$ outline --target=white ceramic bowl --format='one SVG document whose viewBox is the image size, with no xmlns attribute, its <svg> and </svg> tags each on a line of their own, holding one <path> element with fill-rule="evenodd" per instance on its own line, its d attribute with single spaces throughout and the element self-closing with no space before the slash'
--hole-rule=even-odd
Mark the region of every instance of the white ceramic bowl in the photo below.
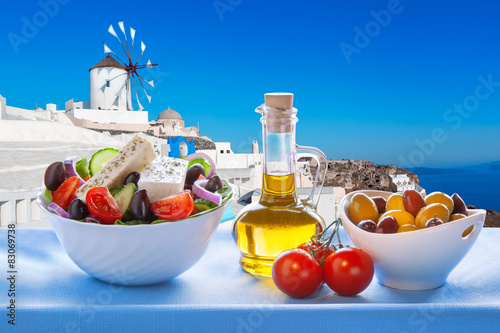
<svg viewBox="0 0 500 333">
<path fill-rule="evenodd" d="M 232 198 L 223 205 L 209 213 L 176 221 L 150 225 L 103 225 L 92 223 L 86 223 L 64 218 L 50 212 L 46 208 L 49 203 L 43 194 L 44 188 L 37 196 L 37 203 L 49 220 L 62 246 L 72 261 L 85 272 L 98 279 L 111 283 L 123 285 L 143 285 L 159 283 L 175 277 L 186 271 L 199 260 L 207 248 L 219 224 L 225 210 L 230 203 Z"/>
<path fill-rule="evenodd" d="M 381 196 L 387 199 L 393 193 L 381 191 L 356 191 L 345 196 L 340 205 L 340 214 L 344 228 L 355 246 L 361 248 L 370 255 L 374 263 L 376 277 L 381 284 L 392 288 L 408 290 L 424 290 L 436 288 L 442 286 L 450 273 L 466 255 L 476 240 L 483 226 L 487 213 L 483 210 L 468 210 L 468 217 L 438 226 L 404 233 L 386 234 L 369 233 L 359 228 L 350 221 L 348 211 L 349 202 L 354 194 L 361 192 L 371 197 L 376 196 Z M 463 232 L 470 226 L 474 226 L 472 231 L 467 237 L 462 237 Z"/>
</svg>

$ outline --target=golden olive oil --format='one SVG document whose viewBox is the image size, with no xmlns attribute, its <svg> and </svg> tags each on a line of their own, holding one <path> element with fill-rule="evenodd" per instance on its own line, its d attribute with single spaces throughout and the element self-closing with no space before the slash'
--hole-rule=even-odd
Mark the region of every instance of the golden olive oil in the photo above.
<svg viewBox="0 0 500 333">
<path fill-rule="evenodd" d="M 323 222 L 320 216 L 311 208 L 302 204 L 296 193 L 295 188 L 294 173 L 283 176 L 264 174 L 262 192 L 259 202 L 247 206 L 241 211 L 234 224 L 234 230 L 238 246 L 241 251 L 241 264 L 243 269 L 253 274 L 270 276 L 272 272 L 272 264 L 277 255 L 287 249 L 291 249 L 309 240 L 311 236 L 321 231 Z"/>
</svg>

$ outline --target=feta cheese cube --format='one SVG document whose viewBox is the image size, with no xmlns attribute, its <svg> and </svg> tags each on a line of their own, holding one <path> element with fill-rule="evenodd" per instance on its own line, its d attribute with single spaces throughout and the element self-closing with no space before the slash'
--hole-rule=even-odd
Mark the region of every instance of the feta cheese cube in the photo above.
<svg viewBox="0 0 500 333">
<path fill-rule="evenodd" d="M 156 153 L 151 143 L 147 140 L 137 135 L 135 135 L 119 152 L 81 187 L 77 189 L 76 196 L 85 201 L 87 191 L 94 187 L 103 186 L 109 188 L 123 184 L 126 177 L 133 172 L 142 172 L 146 165 L 147 165 L 157 157 Z"/>
<path fill-rule="evenodd" d="M 183 190 L 188 165 L 188 161 L 181 159 L 163 156 L 159 156 L 144 168 L 137 187 L 146 189 L 150 200 L 152 202 L 171 196 Z"/>
</svg>

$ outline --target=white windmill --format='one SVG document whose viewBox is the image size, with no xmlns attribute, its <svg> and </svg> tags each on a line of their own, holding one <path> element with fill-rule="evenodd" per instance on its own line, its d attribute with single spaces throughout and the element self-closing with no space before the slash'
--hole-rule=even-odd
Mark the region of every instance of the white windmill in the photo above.
<svg viewBox="0 0 500 333">
<path fill-rule="evenodd" d="M 134 47 L 134 43 L 136 30 L 130 27 L 129 30 L 129 35 L 131 42 L 129 47 L 127 35 L 123 21 L 117 23 L 123 35 L 125 42 L 125 46 L 111 23 L 107 31 L 117 38 L 125 54 L 127 62 L 124 61 L 104 43 L 104 52 L 109 55 L 90 69 L 90 108 L 97 110 L 108 110 L 133 111 L 132 100 L 132 90 L 133 88 L 139 109 L 141 112 L 144 108 L 140 102 L 137 88 L 139 83 L 147 98 L 149 103 L 151 103 L 151 98 L 145 89 L 144 82 L 154 88 L 154 80 L 148 81 L 136 71 L 143 69 L 159 65 L 157 64 L 152 64 L 149 59 L 146 64 L 138 64 L 147 46 L 141 40 L 141 52 L 136 61 L 132 61 Z M 115 55 L 119 62 L 111 54 Z"/>
</svg>

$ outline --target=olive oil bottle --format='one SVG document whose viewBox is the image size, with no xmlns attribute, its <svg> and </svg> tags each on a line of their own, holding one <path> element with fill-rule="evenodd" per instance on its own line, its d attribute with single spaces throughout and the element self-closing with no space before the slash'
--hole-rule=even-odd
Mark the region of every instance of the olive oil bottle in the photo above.
<svg viewBox="0 0 500 333">
<path fill-rule="evenodd" d="M 317 177 L 308 199 L 301 200 L 296 193 L 295 176 L 295 171 L 297 156 L 297 149 L 315 151 L 325 158 L 323 153 L 314 147 L 302 147 L 295 144 L 295 124 L 298 120 L 296 116 L 297 110 L 292 106 L 293 94 L 281 93 L 265 94 L 265 105 L 259 107 L 256 111 L 262 114 L 261 121 L 263 125 L 263 172 L 262 193 L 259 201 L 251 204 L 242 209 L 234 221 L 233 228 L 233 236 L 241 252 L 240 263 L 243 269 L 251 274 L 270 276 L 273 262 L 277 255 L 284 250 L 293 248 L 309 240 L 311 236 L 321 231 L 325 225 L 324 221 L 317 213 L 312 200 L 317 181 Z"/>
</svg>

